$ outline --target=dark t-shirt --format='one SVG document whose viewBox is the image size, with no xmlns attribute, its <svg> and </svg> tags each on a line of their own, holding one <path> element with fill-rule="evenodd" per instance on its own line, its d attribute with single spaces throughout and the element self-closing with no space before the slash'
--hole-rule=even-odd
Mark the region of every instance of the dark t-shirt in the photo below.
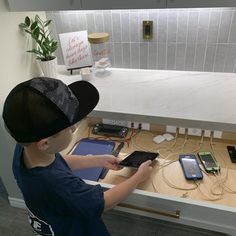
<svg viewBox="0 0 236 236">
<path fill-rule="evenodd" d="M 13 162 L 13 170 L 17 183 L 23 194 L 25 202 L 29 212 L 29 221 L 35 232 L 41 235 L 54 236 L 106 236 L 110 235 L 107 230 L 101 218 L 101 215 L 104 209 L 104 204 L 103 191 L 100 185 L 92 186 L 87 184 L 82 180 L 75 176 L 65 161 L 60 154 L 56 154 L 55 162 L 46 167 L 36 167 L 31 169 L 27 169 L 24 164 L 23 157 L 23 148 L 17 143 L 15 150 Z"/>
</svg>

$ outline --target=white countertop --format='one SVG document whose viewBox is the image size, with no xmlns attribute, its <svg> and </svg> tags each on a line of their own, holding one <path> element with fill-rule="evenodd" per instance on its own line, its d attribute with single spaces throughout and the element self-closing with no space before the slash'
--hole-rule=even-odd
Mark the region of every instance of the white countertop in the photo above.
<svg viewBox="0 0 236 236">
<path fill-rule="evenodd" d="M 123 69 L 112 68 L 104 72 L 101 71 L 93 72 L 93 78 L 89 81 L 96 86 L 100 94 L 100 101 L 91 115 L 100 117 L 123 120 L 129 120 L 187 127 L 202 128 L 211 130 L 236 131 L 236 73 L 230 73 L 195 72 L 183 71 L 144 70 Z M 79 71 L 75 71 L 71 76 L 64 66 L 59 66 L 59 78 L 68 83 L 81 79 Z"/>
</svg>

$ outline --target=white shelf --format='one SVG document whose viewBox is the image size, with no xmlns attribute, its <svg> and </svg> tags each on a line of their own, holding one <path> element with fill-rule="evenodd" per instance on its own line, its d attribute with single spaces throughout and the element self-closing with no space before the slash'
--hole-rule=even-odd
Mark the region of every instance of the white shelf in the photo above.
<svg viewBox="0 0 236 236">
<path fill-rule="evenodd" d="M 232 109 L 236 100 L 236 95 L 235 90 L 236 86 L 235 73 L 190 72 L 186 71 L 169 71 L 120 69 L 110 68 L 107 73 L 99 73 L 98 77 L 95 72 L 91 81 L 98 89 L 100 94 L 100 99 L 98 105 L 90 115 L 105 118 L 121 120 L 129 120 L 170 125 L 176 125 L 180 127 L 190 127 L 210 130 L 229 131 L 236 132 L 236 109 Z M 74 79 L 79 79 L 79 77 L 60 76 L 63 80 Z"/>
</svg>

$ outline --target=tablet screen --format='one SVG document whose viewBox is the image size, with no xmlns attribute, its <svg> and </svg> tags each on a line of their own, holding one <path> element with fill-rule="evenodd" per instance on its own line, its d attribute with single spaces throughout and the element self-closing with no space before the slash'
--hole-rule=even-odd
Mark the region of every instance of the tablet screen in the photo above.
<svg viewBox="0 0 236 236">
<path fill-rule="evenodd" d="M 152 160 L 152 161 L 160 154 L 156 153 L 140 151 L 135 151 L 129 155 L 123 160 L 119 163 L 119 165 L 127 167 L 132 167 L 137 168 L 144 162 L 148 160 Z"/>
</svg>

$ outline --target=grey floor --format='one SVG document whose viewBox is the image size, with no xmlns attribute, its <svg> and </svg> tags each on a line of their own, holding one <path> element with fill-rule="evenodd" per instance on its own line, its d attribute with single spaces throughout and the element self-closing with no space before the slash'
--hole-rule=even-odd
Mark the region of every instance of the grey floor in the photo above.
<svg viewBox="0 0 236 236">
<path fill-rule="evenodd" d="M 191 227 L 185 227 L 175 224 L 162 221 L 149 219 L 144 217 L 135 216 L 125 213 L 115 211 L 111 211 L 105 214 L 103 218 L 112 236 L 123 236 L 127 235 L 132 236 L 193 236 L 219 236 L 224 234 L 209 231 L 201 230 Z M 32 232 L 29 225 L 27 220 L 26 211 L 21 209 L 11 207 L 5 198 L 0 197 L 0 236 L 32 236 Z"/>
<path fill-rule="evenodd" d="M 28 223 L 28 222 L 25 210 L 20 209 L 16 208 L 10 207 L 8 202 L 4 199 L 0 197 L 0 236 L 32 236 L 32 232 Z"/>
<path fill-rule="evenodd" d="M 103 219 L 112 236 L 178 236 L 220 236 L 225 235 L 219 233 L 195 228 L 167 222 L 129 214 L 112 210 L 104 214 Z M 7 193 L 0 182 L 0 236 L 32 236 L 32 232 L 27 219 L 26 211 L 22 209 L 16 208 L 11 207 L 8 202 L 7 197 Z"/>
</svg>

